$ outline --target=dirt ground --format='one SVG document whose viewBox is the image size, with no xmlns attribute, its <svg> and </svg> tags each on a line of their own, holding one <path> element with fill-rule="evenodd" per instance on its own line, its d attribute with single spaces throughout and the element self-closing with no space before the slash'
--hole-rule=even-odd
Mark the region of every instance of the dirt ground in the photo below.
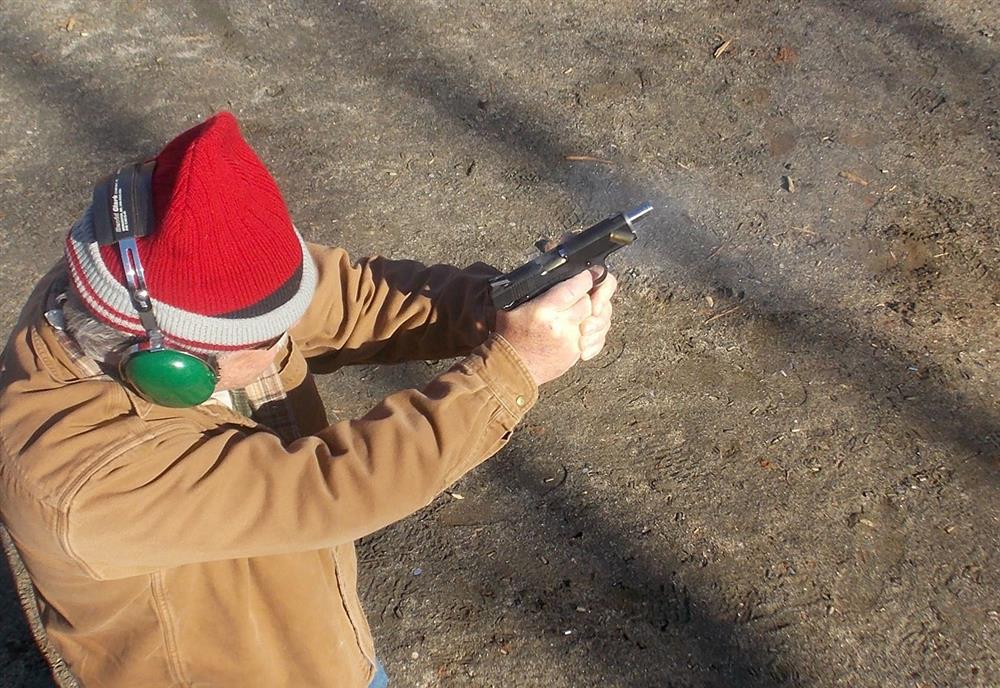
<svg viewBox="0 0 1000 688">
<path fill-rule="evenodd" d="M 32 284 L 59 255 L 66 229 L 89 201 L 91 185 L 117 163 L 144 155 L 212 111 L 231 108 L 282 187 L 298 225 L 308 238 L 365 253 L 465 264 L 481 259 L 509 269 L 526 257 L 533 242 L 649 200 L 657 209 L 636 243 L 613 263 L 623 283 L 606 353 L 550 385 L 508 448 L 417 515 L 360 543 L 364 600 L 394 686 L 880 686 L 995 686 L 1000 684 L 1000 585 L 998 548 L 1000 425 L 1000 262 L 995 226 L 1000 215 L 1000 10 L 992 0 L 755 0 L 422 2 L 86 2 L 2 0 L 0 17 L 0 328 L 7 331 Z M 446 363 L 345 369 L 323 379 L 324 399 L 339 419 L 359 414 L 393 389 L 422 384 Z M 0 627 L 0 684 L 22 687 L 52 686 L 4 573 Z"/>
</svg>

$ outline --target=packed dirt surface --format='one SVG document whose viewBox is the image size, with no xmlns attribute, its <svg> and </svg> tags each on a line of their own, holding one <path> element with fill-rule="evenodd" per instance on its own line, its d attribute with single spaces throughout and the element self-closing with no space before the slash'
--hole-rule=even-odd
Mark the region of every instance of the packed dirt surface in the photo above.
<svg viewBox="0 0 1000 688">
<path fill-rule="evenodd" d="M 362 594 L 393 686 L 561 687 L 656 686 L 995 686 L 1000 684 L 1000 402 L 1000 259 L 995 227 L 1000 213 L 1000 8 L 990 0 L 753 0 L 423 2 L 37 2 L 5 0 L 0 6 L 0 325 L 7 332 L 33 283 L 60 254 L 64 234 L 89 201 L 92 184 L 119 163 L 145 155 L 213 111 L 231 109 L 282 187 L 298 227 L 311 240 L 346 246 L 352 253 L 466 264 L 482 259 L 506 270 L 526 259 L 534 243 L 647 201 L 657 210 L 612 265 L 622 281 L 607 351 L 551 384 L 507 448 L 420 513 L 361 542 Z M 449 362 L 342 370 L 321 380 L 328 407 L 340 420 L 359 415 L 391 390 L 423 384 Z M 0 659 L 3 686 L 53 685 L 19 613 L 12 581 L 3 579 Z"/>
</svg>

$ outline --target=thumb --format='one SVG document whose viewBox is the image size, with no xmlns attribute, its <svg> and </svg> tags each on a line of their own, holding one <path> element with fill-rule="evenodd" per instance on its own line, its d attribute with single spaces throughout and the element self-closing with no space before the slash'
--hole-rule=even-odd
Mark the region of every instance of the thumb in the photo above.
<svg viewBox="0 0 1000 688">
<path fill-rule="evenodd" d="M 588 295 L 593 286 L 594 277 L 591 271 L 585 270 L 573 277 L 558 284 L 549 291 L 551 305 L 560 310 L 569 309 L 581 299 Z"/>
</svg>

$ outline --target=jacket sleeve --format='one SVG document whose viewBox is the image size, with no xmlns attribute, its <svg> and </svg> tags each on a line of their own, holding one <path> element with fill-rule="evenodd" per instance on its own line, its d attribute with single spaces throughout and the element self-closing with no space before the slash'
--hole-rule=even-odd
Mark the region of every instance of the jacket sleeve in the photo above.
<svg viewBox="0 0 1000 688">
<path fill-rule="evenodd" d="M 314 371 L 325 372 L 347 364 L 363 362 L 391 362 L 447 358 L 465 354 L 484 341 L 492 328 L 495 314 L 488 297 L 487 281 L 498 271 L 480 262 L 464 270 L 445 265 L 426 266 L 413 261 L 395 261 L 377 257 L 365 259 L 353 264 L 344 250 L 310 244 L 309 249 L 319 274 L 315 295 L 305 315 L 291 330 L 292 337 L 298 342 Z"/>
<path fill-rule="evenodd" d="M 205 434 L 192 427 L 165 427 L 135 448 L 108 461 L 90 476 L 70 502 L 64 541 L 67 551 L 96 578 L 115 578 L 196 562 L 263 556 L 327 548 L 362 537 L 425 506 L 448 485 L 504 446 L 515 425 L 537 399 L 537 387 L 510 345 L 495 334 L 469 356 L 420 390 L 405 390 L 392 395 L 360 419 L 338 423 L 286 447 L 271 433 L 226 425 Z"/>
</svg>

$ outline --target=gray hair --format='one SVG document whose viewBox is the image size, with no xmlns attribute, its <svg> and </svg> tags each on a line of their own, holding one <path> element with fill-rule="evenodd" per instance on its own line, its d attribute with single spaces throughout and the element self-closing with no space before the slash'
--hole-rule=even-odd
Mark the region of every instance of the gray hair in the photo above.
<svg viewBox="0 0 1000 688">
<path fill-rule="evenodd" d="M 130 335 L 123 333 L 96 319 L 72 290 L 68 290 L 62 308 L 67 332 L 87 356 L 99 362 L 106 362 L 110 355 L 119 351 L 134 338 Z"/>
<path fill-rule="evenodd" d="M 132 335 L 121 332 L 94 317 L 80 298 L 72 289 L 67 289 L 62 307 L 66 331 L 77 344 L 86 356 L 98 362 L 117 366 L 118 358 L 131 343 L 140 339 Z M 219 358 L 215 355 L 195 354 L 200 358 L 217 367 Z"/>
</svg>

